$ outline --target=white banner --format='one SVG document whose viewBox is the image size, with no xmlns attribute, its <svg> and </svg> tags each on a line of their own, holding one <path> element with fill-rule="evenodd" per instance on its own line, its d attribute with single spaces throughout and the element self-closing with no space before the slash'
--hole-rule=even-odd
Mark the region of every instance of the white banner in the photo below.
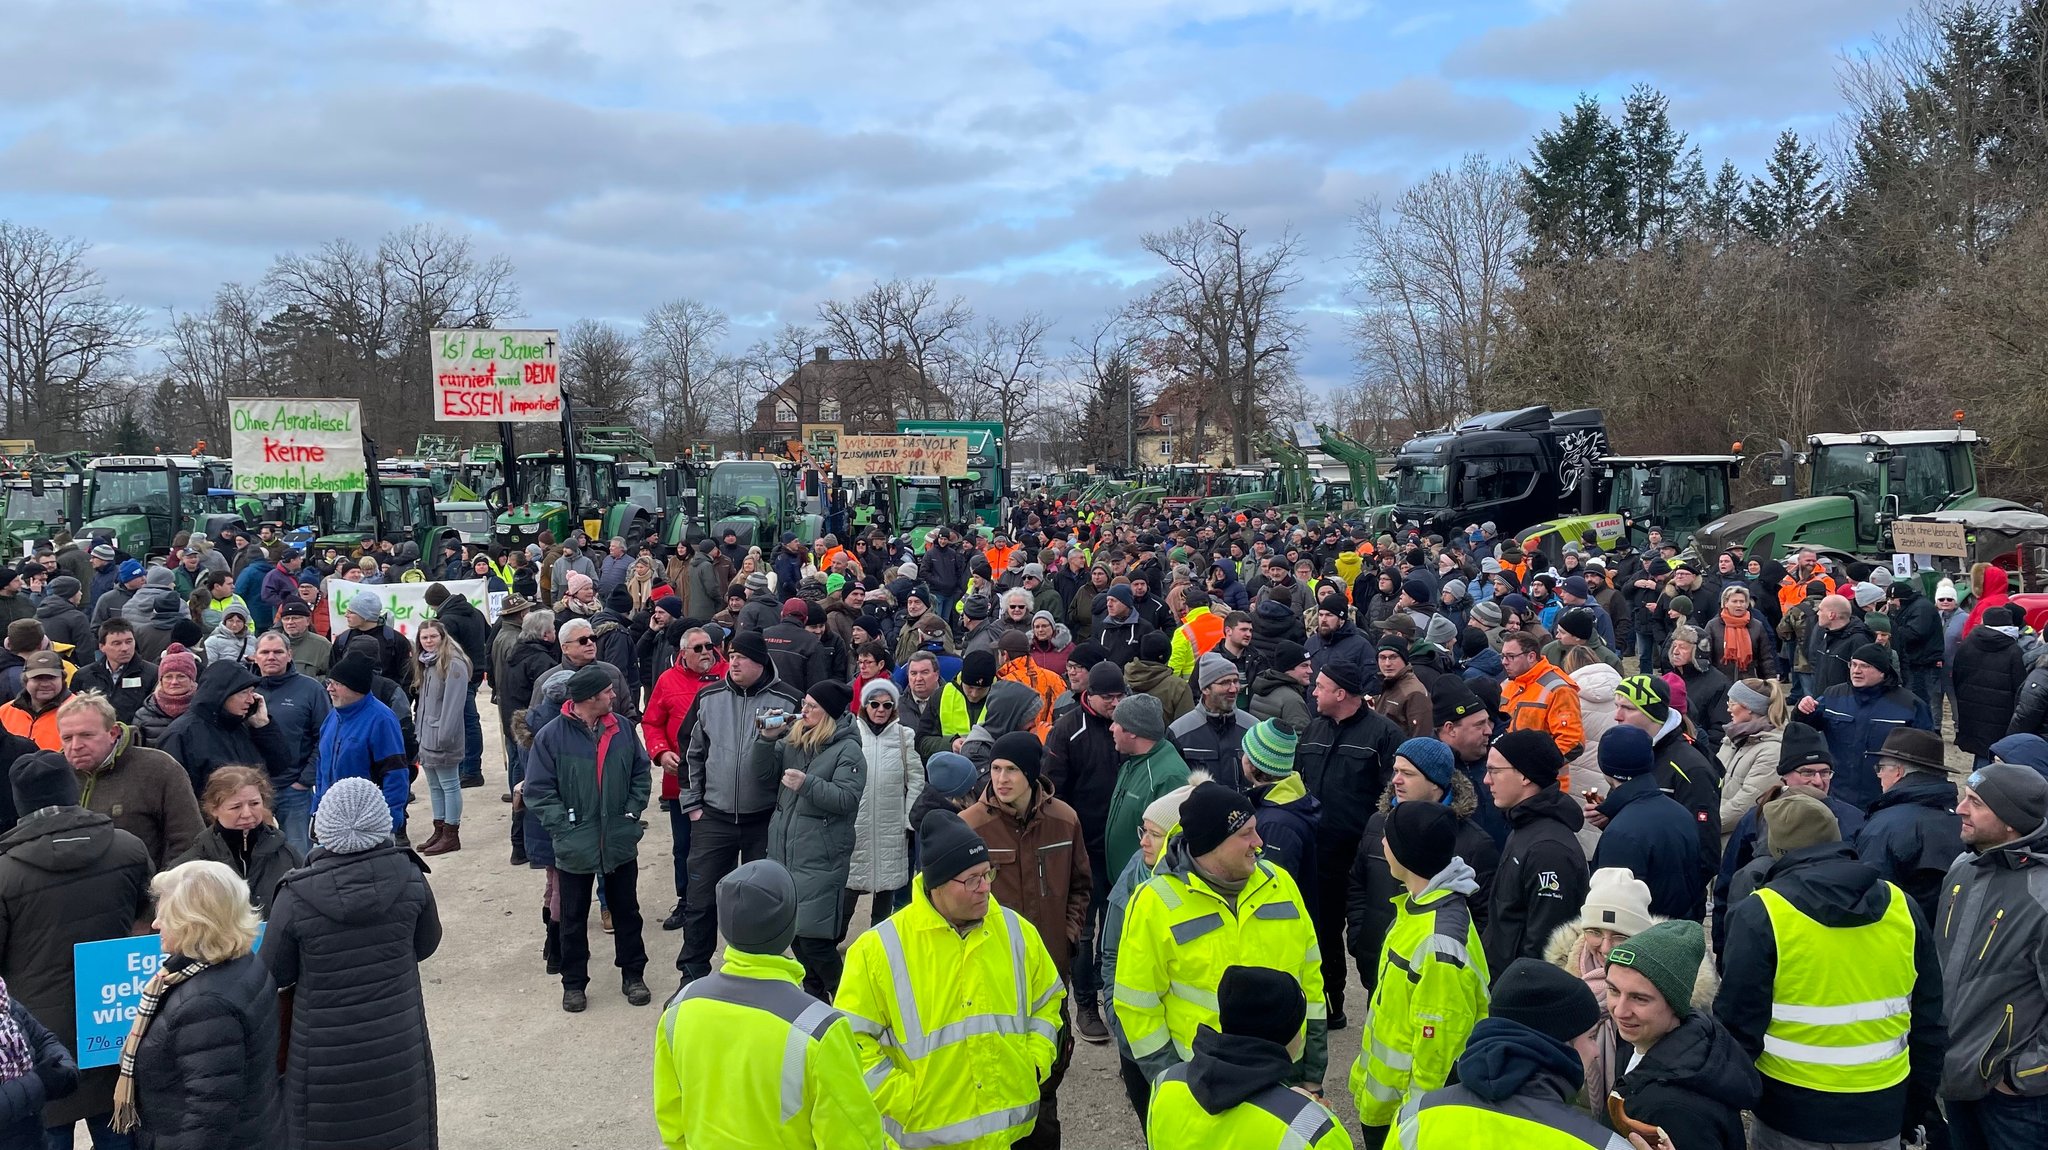
<svg viewBox="0 0 2048 1150">
<path fill-rule="evenodd" d="M 426 591 L 433 583 L 368 584 L 332 577 L 324 580 L 323 589 L 329 613 L 331 635 L 342 635 L 348 626 L 344 616 L 353 598 L 364 593 L 373 594 L 379 598 L 387 623 L 410 640 L 420 621 L 433 617 L 434 613 L 425 602 Z M 485 593 L 486 581 L 479 579 L 440 581 L 450 594 L 465 597 L 484 614 L 487 622 L 495 622 L 504 592 Z"/>
<path fill-rule="evenodd" d="M 554 330 L 502 331 L 483 329 L 436 329 L 431 332 L 429 349 L 436 421 L 557 422 L 561 417 L 561 392 L 558 374 L 559 334 Z"/>
<path fill-rule="evenodd" d="M 366 478 L 359 401 L 340 399 L 231 398 L 227 399 L 235 490 L 249 494 L 324 493 L 366 490 Z"/>
</svg>

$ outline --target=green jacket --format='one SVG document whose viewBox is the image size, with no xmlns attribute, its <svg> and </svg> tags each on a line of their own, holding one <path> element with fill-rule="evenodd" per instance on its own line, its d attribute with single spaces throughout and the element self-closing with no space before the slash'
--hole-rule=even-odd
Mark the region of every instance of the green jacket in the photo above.
<svg viewBox="0 0 2048 1150">
<path fill-rule="evenodd" d="M 798 937 L 834 939 L 841 933 L 840 902 L 850 868 L 856 834 L 856 815 L 864 792 L 867 766 L 854 716 L 848 713 L 837 720 L 834 731 L 814 753 L 806 754 L 791 743 L 793 732 L 778 739 L 756 739 L 752 752 L 752 768 L 763 785 L 773 787 L 777 798 L 768 833 L 768 857 L 783 865 L 793 877 L 798 902 L 797 927 Z M 780 784 L 785 769 L 801 770 L 806 776 L 800 788 L 792 790 Z"/>
<path fill-rule="evenodd" d="M 578 720 L 565 703 L 563 715 L 543 728 L 527 752 L 524 800 L 552 839 L 557 869 L 575 874 L 605 874 L 635 859 L 644 828 L 639 820 L 651 795 L 651 764 L 636 734 L 613 714 L 604 715 L 595 729 Z"/>
<path fill-rule="evenodd" d="M 1108 873 L 1119 875 L 1131 856 L 1137 853 L 1140 826 L 1145 808 L 1156 799 L 1187 783 L 1190 770 L 1176 748 L 1162 738 L 1144 755 L 1125 759 L 1119 768 L 1106 819 L 1105 852 Z"/>
</svg>

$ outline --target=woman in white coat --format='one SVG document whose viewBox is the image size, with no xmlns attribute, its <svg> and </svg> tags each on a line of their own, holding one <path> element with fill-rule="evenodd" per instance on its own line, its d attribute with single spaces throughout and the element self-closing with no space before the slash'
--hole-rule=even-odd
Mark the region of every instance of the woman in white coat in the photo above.
<svg viewBox="0 0 2048 1150">
<path fill-rule="evenodd" d="M 1729 718 L 1719 756 L 1724 775 L 1721 795 L 1722 845 L 1724 850 L 1742 816 L 1755 806 L 1765 792 L 1782 782 L 1776 770 L 1781 755 L 1783 730 L 1790 716 L 1782 683 L 1751 678 L 1732 683 L 1726 696 Z"/>
<path fill-rule="evenodd" d="M 865 787 L 856 817 L 855 840 L 842 907 L 842 932 L 852 921 L 860 895 L 872 894 L 870 926 L 880 922 L 909 901 L 911 814 L 925 786 L 923 763 L 916 750 L 914 732 L 897 720 L 900 695 L 894 683 L 885 677 L 867 683 L 862 691 L 856 724 L 867 765 Z"/>
<path fill-rule="evenodd" d="M 1615 698 L 1621 677 L 1619 672 L 1596 656 L 1589 646 L 1572 647 L 1565 659 L 1563 671 L 1578 686 L 1584 742 L 1582 753 L 1568 766 L 1573 795 L 1582 796 L 1591 790 L 1604 798 L 1611 786 L 1599 768 L 1598 750 L 1600 737 L 1616 723 Z M 1578 832 L 1578 837 L 1590 860 L 1600 836 L 1600 830 L 1588 824 Z"/>
</svg>

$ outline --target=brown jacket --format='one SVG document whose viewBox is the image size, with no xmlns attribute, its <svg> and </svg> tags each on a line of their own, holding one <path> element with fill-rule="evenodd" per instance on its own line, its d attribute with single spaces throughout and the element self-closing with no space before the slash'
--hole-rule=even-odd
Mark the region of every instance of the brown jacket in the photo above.
<svg viewBox="0 0 2048 1150">
<path fill-rule="evenodd" d="M 114 826 L 137 837 L 149 851 L 153 869 L 162 870 L 186 853 L 206 827 L 187 771 L 167 753 L 138 745 L 133 728 L 121 723 L 120 734 L 109 761 L 89 772 L 75 770 L 81 791 L 79 806 L 111 817 Z"/>
<path fill-rule="evenodd" d="M 1078 816 L 1071 806 L 1053 797 L 1051 781 L 1040 779 L 1038 797 L 1023 821 L 1011 815 L 986 788 L 960 815 L 982 838 L 989 849 L 989 860 L 997 871 L 992 890 L 998 903 L 1023 915 L 1038 931 L 1063 980 L 1069 975 L 1072 950 L 1079 938 L 1091 893 L 1089 861 Z"/>
<path fill-rule="evenodd" d="M 1382 684 L 1382 689 L 1372 700 L 1372 709 L 1388 719 L 1401 729 L 1404 738 L 1428 737 L 1431 732 L 1432 706 L 1429 694 L 1412 670 L 1405 669 L 1397 677 Z"/>
</svg>

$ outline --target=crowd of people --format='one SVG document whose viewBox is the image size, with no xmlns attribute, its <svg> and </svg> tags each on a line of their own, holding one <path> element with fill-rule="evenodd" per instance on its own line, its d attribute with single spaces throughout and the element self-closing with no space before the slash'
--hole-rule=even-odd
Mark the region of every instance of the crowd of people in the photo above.
<svg viewBox="0 0 2048 1150">
<path fill-rule="evenodd" d="M 68 1145 L 82 1120 L 96 1146 L 434 1146 L 433 1070 L 416 968 L 440 940 L 425 859 L 462 851 L 465 795 L 486 785 L 480 698 L 492 702 L 504 741 L 510 865 L 537 869 L 539 959 L 572 1014 L 589 1008 L 592 919 L 609 936 L 622 998 L 647 1006 L 650 931 L 675 932 L 680 985 L 656 1023 L 655 1118 L 666 1145 L 1056 1147 L 1075 1041 L 1114 1047 L 1134 1124 L 1152 1147 L 1315 1146 L 2029 1147 L 2048 1144 L 2048 792 L 2048 652 L 1995 567 L 1944 580 L 1797 554 L 1687 558 L 1652 529 L 1648 547 L 1569 545 L 1554 570 L 1481 523 L 1447 539 L 1249 513 L 1104 509 L 1028 498 L 997 529 L 935 528 L 917 550 L 879 530 L 690 543 L 539 537 L 531 547 L 292 549 L 272 534 L 180 541 L 157 560 L 63 537 L 0 578 L 0 750 L 12 764 L 0 849 L 0 1100 L 23 1145 Z M 76 1070 L 70 947 L 157 927 L 165 951 L 117 1067 Z M 1346 1074 L 1357 1126 L 1325 1107 L 1330 1033 L 1357 1025 L 1360 1052 Z M 675 902 L 651 929 L 639 905 L 641 851 L 657 851 Z M 379 585 L 423 582 L 428 616 L 396 627 Z M 1950 773 L 1943 714 L 1970 769 Z M 448 585 L 481 579 L 485 609 Z M 669 841 L 643 842 L 656 805 Z"/>
</svg>

